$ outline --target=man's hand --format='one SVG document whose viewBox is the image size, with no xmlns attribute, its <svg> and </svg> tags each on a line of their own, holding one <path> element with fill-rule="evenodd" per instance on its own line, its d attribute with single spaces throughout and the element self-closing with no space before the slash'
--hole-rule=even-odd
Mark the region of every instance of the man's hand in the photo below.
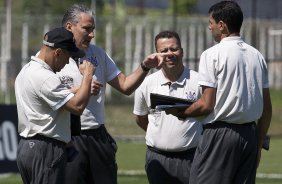
<svg viewBox="0 0 282 184">
<path fill-rule="evenodd" d="M 170 109 L 166 109 L 165 112 L 166 114 L 170 114 L 177 117 L 179 120 L 183 120 L 187 118 L 185 117 L 184 117 L 183 113 L 185 109 L 183 110 L 184 109 L 172 108 L 168 108 Z"/>
<path fill-rule="evenodd" d="M 170 53 L 153 53 L 155 54 L 151 54 L 146 57 L 143 62 L 144 66 L 148 68 L 155 68 L 160 69 L 162 66 L 163 62 L 165 59 L 167 57 L 173 55 Z"/>
<path fill-rule="evenodd" d="M 93 76 L 95 72 L 96 68 L 92 63 L 86 60 L 83 60 L 83 62 L 79 64 L 79 69 L 82 75 L 84 76 L 89 75 Z"/>
<path fill-rule="evenodd" d="M 95 96 L 99 94 L 101 89 L 103 86 L 103 84 L 97 81 L 92 79 L 91 88 L 91 95 L 94 95 Z"/>
</svg>

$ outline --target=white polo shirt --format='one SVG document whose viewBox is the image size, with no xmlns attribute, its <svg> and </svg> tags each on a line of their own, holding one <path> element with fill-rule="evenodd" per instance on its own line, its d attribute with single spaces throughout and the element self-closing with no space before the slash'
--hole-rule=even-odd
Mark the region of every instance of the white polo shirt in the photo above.
<svg viewBox="0 0 282 184">
<path fill-rule="evenodd" d="M 70 113 L 62 108 L 61 107 L 70 99 L 74 96 L 61 82 L 61 80 L 47 64 L 39 58 L 32 56 L 31 61 L 24 66 L 18 75 L 15 82 L 15 90 L 18 114 L 18 131 L 21 137 L 31 137 L 39 134 L 68 143 L 71 139 L 70 124 Z"/>
<path fill-rule="evenodd" d="M 105 97 L 106 83 L 113 79 L 121 72 L 116 65 L 112 59 L 106 54 L 104 50 L 94 45 L 90 45 L 86 51 L 85 58 L 90 61 L 95 65 L 96 65 L 96 69 L 94 74 L 93 79 L 98 81 L 103 84 L 99 94 L 95 96 L 91 95 L 90 99 L 81 117 L 81 129 L 84 130 L 90 129 L 94 129 L 105 123 L 105 106 L 104 108 Z M 66 65 L 58 74 L 64 83 L 68 86 L 80 86 L 83 77 L 80 72 L 77 65 L 73 59 L 70 59 L 69 64 Z"/>
<path fill-rule="evenodd" d="M 239 37 L 227 37 L 222 39 L 220 43 L 210 48 L 203 52 L 200 59 L 199 72 L 200 76 L 199 85 L 212 87 L 217 89 L 215 106 L 213 112 L 208 115 L 203 121 L 204 124 L 210 123 L 217 120 L 240 124 L 258 120 L 261 116 L 263 108 L 263 88 L 269 88 L 267 65 L 264 58 L 259 52 L 259 51 L 247 44 Z"/>
<path fill-rule="evenodd" d="M 161 70 L 154 73 L 146 77 L 142 84 L 140 86 L 135 92 L 135 98 L 133 114 L 138 115 L 144 115 L 148 114 L 149 123 L 147 128 L 146 137 L 146 145 L 165 151 L 175 152 L 178 151 L 183 151 L 197 146 L 202 130 L 202 124 L 193 118 L 188 118 L 183 121 L 172 115 L 167 115 L 164 111 L 158 112 L 154 112 L 150 111 L 150 93 L 155 93 L 172 96 L 185 99 L 194 100 L 198 99 L 199 95 L 198 80 L 198 73 L 189 69 L 185 68 L 181 76 L 177 81 L 172 83 L 169 88 L 167 79 L 164 76 Z"/>
</svg>

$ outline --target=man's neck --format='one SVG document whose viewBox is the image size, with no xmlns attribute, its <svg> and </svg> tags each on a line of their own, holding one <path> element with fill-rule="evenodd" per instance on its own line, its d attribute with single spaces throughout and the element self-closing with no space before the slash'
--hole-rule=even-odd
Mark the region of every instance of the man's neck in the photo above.
<svg viewBox="0 0 282 184">
<path fill-rule="evenodd" d="M 50 51 L 45 50 L 49 48 L 46 48 L 42 47 L 40 51 L 40 52 L 37 57 L 49 65 L 52 70 L 55 71 L 55 67 L 54 64 L 53 59 L 50 58 L 50 53 L 48 56 L 48 52 L 52 52 Z"/>
<path fill-rule="evenodd" d="M 224 38 L 229 37 L 236 36 L 240 36 L 240 33 L 229 33 L 225 34 L 222 34 L 220 41 Z"/>
<path fill-rule="evenodd" d="M 168 81 L 173 82 L 177 81 L 180 77 L 182 74 L 184 70 L 184 66 L 182 65 L 179 69 L 175 70 L 167 70 L 163 69 L 162 71 L 166 79 L 168 79 Z"/>
</svg>

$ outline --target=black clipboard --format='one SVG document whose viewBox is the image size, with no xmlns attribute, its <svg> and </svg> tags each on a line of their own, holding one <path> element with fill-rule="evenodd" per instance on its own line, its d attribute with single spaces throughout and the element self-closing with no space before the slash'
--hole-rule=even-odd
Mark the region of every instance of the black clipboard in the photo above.
<svg viewBox="0 0 282 184">
<path fill-rule="evenodd" d="M 194 102 L 187 99 L 185 99 L 169 96 L 154 93 L 150 93 L 151 109 L 155 109 L 157 105 L 158 106 L 170 106 L 170 108 L 174 106 L 177 107 L 183 106 L 187 106 L 187 107 L 193 104 Z"/>
</svg>

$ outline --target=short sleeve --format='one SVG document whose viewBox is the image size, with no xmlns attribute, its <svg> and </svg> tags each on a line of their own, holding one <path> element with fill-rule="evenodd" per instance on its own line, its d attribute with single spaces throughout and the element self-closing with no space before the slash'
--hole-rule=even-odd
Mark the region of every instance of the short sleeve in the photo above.
<svg viewBox="0 0 282 184">
<path fill-rule="evenodd" d="M 263 88 L 269 88 L 269 84 L 268 71 L 267 65 L 265 60 L 264 59 L 263 57 L 263 82 L 262 80 L 263 84 Z"/>
<path fill-rule="evenodd" d="M 206 86 L 215 88 L 217 87 L 216 72 L 216 67 L 215 65 L 219 62 L 215 59 L 210 55 L 209 55 L 207 51 L 206 51 L 204 52 L 203 52 L 200 58 L 199 71 L 199 80 L 198 84 L 201 86 Z"/>
<path fill-rule="evenodd" d="M 147 115 L 148 113 L 148 106 L 145 99 L 144 94 L 142 91 L 142 86 L 143 88 L 142 84 L 135 92 L 134 97 L 134 107 L 133 114 L 142 116 L 143 115 Z"/>
<path fill-rule="evenodd" d="M 70 92 L 70 90 L 65 87 L 61 82 L 61 81 L 57 75 L 53 75 L 55 76 L 50 77 L 42 83 L 42 85 L 40 89 L 40 93 L 39 96 L 54 110 L 56 110 L 60 108 L 61 107 L 74 96 L 74 94 Z"/>
<path fill-rule="evenodd" d="M 116 64 L 112 59 L 106 52 L 105 55 L 106 69 L 107 73 L 106 71 L 106 76 L 107 82 L 112 80 L 113 79 L 120 73 L 122 72 L 118 69 L 118 68 Z"/>
</svg>

